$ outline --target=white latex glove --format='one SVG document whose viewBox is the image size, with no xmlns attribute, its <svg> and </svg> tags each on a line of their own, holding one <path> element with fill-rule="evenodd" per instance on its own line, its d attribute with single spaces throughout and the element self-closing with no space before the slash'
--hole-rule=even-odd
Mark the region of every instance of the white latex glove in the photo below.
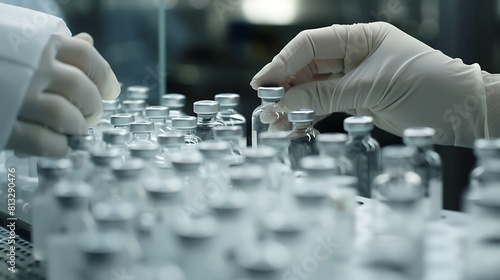
<svg viewBox="0 0 500 280">
<path fill-rule="evenodd" d="M 330 27 L 304 31 L 295 38 L 267 65 L 252 79 L 251 86 L 255 89 L 263 85 L 284 85 L 288 90 L 281 104 L 289 110 L 308 108 L 314 109 L 318 115 L 328 115 L 334 112 L 345 112 L 356 115 L 368 115 L 373 117 L 376 125 L 385 130 L 400 136 L 405 128 L 419 126 L 434 127 L 437 131 L 436 143 L 440 144 L 472 147 L 475 138 L 500 137 L 500 125 L 496 125 L 500 119 L 499 76 L 482 71 L 478 64 L 466 65 L 459 59 L 453 59 L 415 39 L 388 23 L 378 22 L 376 23 L 349 25 L 334 25 Z"/>
</svg>

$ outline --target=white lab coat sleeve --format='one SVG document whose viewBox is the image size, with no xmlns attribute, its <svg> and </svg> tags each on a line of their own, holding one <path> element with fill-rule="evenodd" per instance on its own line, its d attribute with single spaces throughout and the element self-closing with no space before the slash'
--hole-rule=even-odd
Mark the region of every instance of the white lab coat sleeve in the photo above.
<svg viewBox="0 0 500 280">
<path fill-rule="evenodd" d="M 36 72 L 42 53 L 52 34 L 58 34 L 70 37 L 71 33 L 62 19 L 43 13 L 0 3 L 0 149 L 4 148 L 8 140 L 10 133 L 15 122 L 20 108 L 35 72 Z"/>
</svg>

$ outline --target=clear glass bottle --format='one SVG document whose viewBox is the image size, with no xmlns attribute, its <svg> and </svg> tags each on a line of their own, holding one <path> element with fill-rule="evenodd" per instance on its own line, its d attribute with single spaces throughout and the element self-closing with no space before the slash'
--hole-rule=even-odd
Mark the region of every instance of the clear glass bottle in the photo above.
<svg viewBox="0 0 500 280">
<path fill-rule="evenodd" d="M 119 101 L 120 100 L 117 99 L 113 100 L 102 100 L 103 114 L 101 118 L 101 119 L 94 128 L 94 132 L 93 130 L 94 135 L 98 140 L 102 140 L 102 131 L 113 128 L 113 126 L 110 122 L 110 119 L 112 115 L 116 114 L 119 109 Z"/>
<path fill-rule="evenodd" d="M 60 210 L 57 206 L 55 198 L 53 194 L 53 189 L 56 184 L 64 180 L 66 176 L 71 170 L 71 161 L 68 159 L 57 159 L 41 158 L 38 162 L 39 185 L 34 195 L 32 211 L 32 225 L 31 236 L 33 244 L 33 256 L 35 260 L 43 261 L 46 260 L 48 252 L 48 244 L 49 238 L 53 233 L 60 219 L 62 214 Z"/>
<path fill-rule="evenodd" d="M 150 89 L 149 88 L 145 86 L 136 85 L 134 86 L 129 86 L 127 89 L 127 94 L 126 96 L 127 100 L 142 100 L 146 102 L 148 101 Z"/>
<path fill-rule="evenodd" d="M 130 132 L 132 133 L 132 140 L 128 143 L 129 147 L 131 147 L 135 145 L 149 145 L 154 143 L 154 142 L 151 137 L 151 135 L 154 130 L 154 125 L 152 122 L 146 121 L 135 121 L 129 125 Z"/>
<path fill-rule="evenodd" d="M 404 129 L 403 136 L 403 140 L 406 145 L 416 148 L 416 152 L 411 160 L 411 163 L 415 172 L 422 178 L 426 191 L 426 199 L 428 215 L 429 219 L 435 220 L 442 218 L 443 198 L 442 172 L 441 159 L 438 153 L 434 151 L 433 146 L 434 143 L 433 138 L 435 134 L 435 130 L 427 127 L 417 127 L 413 128 Z"/>
<path fill-rule="evenodd" d="M 279 119 L 284 118 L 285 116 L 284 109 L 277 103 L 285 96 L 285 89 L 282 87 L 260 87 L 257 93 L 259 98 L 261 98 L 262 102 L 253 112 L 252 117 L 252 147 L 257 147 L 259 143 L 260 134 L 269 130 L 270 123 L 274 122 Z"/>
<path fill-rule="evenodd" d="M 158 167 L 156 164 L 156 158 L 160 152 L 160 147 L 156 142 L 151 144 L 140 144 L 134 145 L 129 147 L 130 155 L 134 158 L 139 158 L 143 160 L 145 165 L 142 174 L 139 175 L 142 177 L 152 179 L 160 179 L 160 172 Z"/>
<path fill-rule="evenodd" d="M 71 151 L 68 157 L 72 163 L 72 169 L 68 176 L 68 180 L 76 182 L 82 182 L 86 180 L 88 176 L 92 169 L 92 164 L 90 160 L 90 151 L 93 147 L 93 137 L 89 135 L 81 135 L 77 136 L 73 135 L 68 137 L 68 144 L 71 149 Z"/>
<path fill-rule="evenodd" d="M 159 169 L 161 177 L 169 177 L 175 174 L 170 158 L 172 154 L 181 152 L 182 147 L 185 145 L 184 134 L 177 132 L 172 132 L 158 135 L 157 141 L 161 148 L 160 154 L 157 155 L 155 161 L 156 161 L 156 165 Z"/>
<path fill-rule="evenodd" d="M 340 172 L 339 175 L 356 176 L 354 165 L 350 158 L 346 156 L 347 150 L 347 143 L 349 139 L 347 135 L 342 133 L 325 133 L 318 136 L 317 140 L 317 144 L 319 152 L 322 155 L 330 156 L 336 160 Z"/>
<path fill-rule="evenodd" d="M 137 158 L 130 158 L 126 162 L 116 161 L 111 164 L 112 172 L 114 176 L 114 180 L 109 184 L 110 188 L 108 189 L 103 188 L 103 189 L 96 192 L 96 202 L 110 200 L 119 200 L 128 201 L 134 203 L 138 212 L 147 211 L 147 196 L 144 187 L 146 185 L 156 183 L 157 178 L 149 177 L 144 176 L 144 171 L 146 167 L 146 164 L 144 160 Z"/>
<path fill-rule="evenodd" d="M 169 114 L 170 118 L 178 117 L 187 116 L 184 112 L 183 110 L 186 102 L 186 98 L 185 95 L 176 93 L 171 93 L 167 94 L 162 95 L 162 105 L 168 107 L 169 109 Z"/>
<path fill-rule="evenodd" d="M 267 131 L 269 132 L 264 132 L 260 134 L 260 142 L 262 145 L 271 147 L 275 149 L 277 153 L 278 160 L 283 164 L 291 169 L 291 163 L 288 149 L 291 143 L 290 139 L 288 136 L 289 133 L 282 131 L 273 132 Z"/>
<path fill-rule="evenodd" d="M 196 117 L 189 116 L 185 116 L 183 117 L 176 117 L 172 118 L 172 127 L 176 130 L 184 134 L 185 142 L 186 146 L 195 146 L 202 142 L 202 139 L 195 134 L 195 130 L 197 126 L 197 121 Z"/>
<path fill-rule="evenodd" d="M 143 100 L 126 100 L 122 102 L 122 107 L 125 113 L 131 114 L 135 117 L 135 121 L 146 121 L 145 113 L 144 112 L 147 106 L 145 101 Z"/>
<path fill-rule="evenodd" d="M 78 280 L 85 280 L 89 279 L 98 280 L 106 280 L 115 279 L 117 275 L 125 275 L 125 277 L 129 276 L 127 269 L 134 264 L 127 260 L 127 240 L 124 235 L 116 232 L 107 233 L 96 231 L 90 231 L 82 234 L 78 239 L 77 246 L 81 261 L 80 268 L 75 274 L 79 276 Z"/>
<path fill-rule="evenodd" d="M 199 150 L 203 156 L 204 160 L 201 169 L 201 174 L 204 179 L 204 183 L 203 190 L 217 194 L 224 192 L 224 190 L 230 187 L 229 182 L 228 166 L 226 160 L 226 156 L 229 154 L 230 146 L 229 142 L 210 140 L 208 140 L 201 143 L 198 147 Z M 212 196 L 212 198 L 216 199 L 217 195 Z"/>
<path fill-rule="evenodd" d="M 154 130 L 152 133 L 152 140 L 155 141 L 158 135 L 164 133 L 171 132 L 174 130 L 168 122 L 169 118 L 169 108 L 164 106 L 150 106 L 146 108 L 145 115 L 148 120 L 154 124 Z"/>
<path fill-rule="evenodd" d="M 242 155 L 242 150 L 240 145 L 243 133 L 241 126 L 223 126 L 214 128 L 214 136 L 216 140 L 220 141 L 224 141 L 230 144 L 230 153 L 226 156 L 226 160 L 229 165 L 238 165 L 244 162 L 244 158 Z"/>
<path fill-rule="evenodd" d="M 216 116 L 220 109 L 220 106 L 218 102 L 209 100 L 201 100 L 203 101 L 198 101 L 193 104 L 193 110 L 197 115 L 197 126 L 195 129 L 194 133 L 204 141 L 214 139 L 214 128 L 218 126 L 225 126 L 225 124 L 217 120 Z"/>
<path fill-rule="evenodd" d="M 144 252 L 140 245 L 137 235 L 137 228 L 136 223 L 139 212 L 134 201 L 116 200 L 106 200 L 95 205 L 92 210 L 92 214 L 97 224 L 97 230 L 102 234 L 116 234 L 120 235 L 124 238 L 127 245 L 126 248 L 126 252 L 124 255 L 124 260 L 130 265 L 134 264 L 144 258 Z"/>
<path fill-rule="evenodd" d="M 132 114 L 123 113 L 121 114 L 116 114 L 111 116 L 110 118 L 110 122 L 113 126 L 114 128 L 119 129 L 124 129 L 128 131 L 129 131 L 129 124 L 135 121 L 135 116 Z"/>
<path fill-rule="evenodd" d="M 301 158 L 311 155 L 317 155 L 318 151 L 316 145 L 316 137 L 318 133 L 315 130 L 313 126 L 313 122 L 316 116 L 313 110 L 304 109 L 302 110 L 292 111 L 288 113 L 288 119 L 292 124 L 292 129 L 289 135 L 291 142 L 289 149 L 289 154 L 293 170 L 299 170 L 299 162 Z"/>
<path fill-rule="evenodd" d="M 383 173 L 377 176 L 373 182 L 373 199 L 375 200 L 373 234 L 374 242 L 379 242 L 381 236 L 384 238 L 389 237 L 402 244 L 409 250 L 408 256 L 412 256 L 411 279 L 423 279 L 421 274 L 425 271 L 424 260 L 424 228 L 426 216 L 424 210 L 425 187 L 420 176 L 416 173 L 412 171 L 411 158 L 415 155 L 416 149 L 406 146 L 387 146 L 382 149 L 382 154 L 384 169 Z"/>
<path fill-rule="evenodd" d="M 110 188 L 110 184 L 114 179 L 111 168 L 112 163 L 117 160 L 121 158 L 121 152 L 116 149 L 112 149 L 98 148 L 91 151 L 91 160 L 93 164 L 93 167 L 86 180 L 92 187 L 93 191 L 90 201 L 91 206 L 95 205 L 95 204 L 99 198 L 98 194 L 101 190 L 105 190 Z"/>
<path fill-rule="evenodd" d="M 104 130 L 103 133 L 103 141 L 105 144 L 107 149 L 119 149 L 122 155 L 122 159 L 125 160 L 128 156 L 129 153 L 127 144 L 130 140 L 131 136 L 128 130 L 122 129 L 112 129 L 108 130 Z"/>
<path fill-rule="evenodd" d="M 155 222 L 149 239 L 145 244 L 145 250 L 149 263 L 156 264 L 175 261 L 176 257 L 179 253 L 179 243 L 174 233 L 173 226 L 175 221 L 175 217 L 179 215 L 181 199 L 181 195 L 184 187 L 184 182 L 179 177 L 169 177 L 155 184 L 151 184 L 145 185 L 145 189 L 148 195 L 148 200 L 150 201 L 153 212 L 155 216 Z"/>
<path fill-rule="evenodd" d="M 94 220 L 88 209 L 88 202 L 91 192 L 91 187 L 83 182 L 62 182 L 54 187 L 54 195 L 62 215 L 61 219 L 53 234 L 49 237 L 47 267 L 48 275 L 48 279 L 55 280 L 78 280 L 78 269 L 80 264 L 77 246 L 78 237 L 81 233 L 95 228 Z"/>
<path fill-rule="evenodd" d="M 483 176 L 486 166 L 490 165 L 496 162 L 500 162 L 500 139 L 477 139 L 474 144 L 474 154 L 477 159 L 476 167 L 472 171 L 470 175 L 469 191 L 474 191 L 475 188 L 483 184 Z"/>
<path fill-rule="evenodd" d="M 348 131 L 349 139 L 347 143 L 347 154 L 354 164 L 359 182 L 358 192 L 360 196 L 371 198 L 371 183 L 375 177 L 380 173 L 381 169 L 380 147 L 377 141 L 371 137 L 371 131 L 374 129 L 373 118 L 368 116 L 352 116 L 354 117 L 349 117 L 344 120 L 344 130 Z"/>
<path fill-rule="evenodd" d="M 220 103 L 220 110 L 217 117 L 228 126 L 240 126 L 242 129 L 242 136 L 240 142 L 240 146 L 244 149 L 247 145 L 247 129 L 246 120 L 244 116 L 237 111 L 240 101 L 240 95 L 233 93 L 223 93 L 215 95 L 214 100 Z"/>
</svg>

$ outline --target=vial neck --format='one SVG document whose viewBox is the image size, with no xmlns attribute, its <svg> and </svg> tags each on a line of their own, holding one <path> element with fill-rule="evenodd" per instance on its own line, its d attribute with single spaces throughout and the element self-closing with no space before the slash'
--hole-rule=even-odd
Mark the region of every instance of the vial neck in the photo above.
<svg viewBox="0 0 500 280">
<path fill-rule="evenodd" d="M 350 141 L 360 141 L 369 139 L 371 136 L 370 132 L 348 132 L 348 137 Z"/>
<path fill-rule="evenodd" d="M 306 122 L 304 123 L 294 123 L 292 124 L 292 128 L 294 132 L 302 132 L 306 133 L 314 130 L 312 122 Z"/>
<path fill-rule="evenodd" d="M 262 99 L 261 101 L 261 105 L 275 104 L 279 102 L 280 100 L 281 99 L 275 100 L 277 99 L 272 100 L 274 99 Z"/>
<path fill-rule="evenodd" d="M 221 109 L 219 113 L 221 115 L 230 115 L 237 114 L 237 112 L 235 108 L 236 107 L 221 107 Z"/>
<path fill-rule="evenodd" d="M 210 115 L 199 115 L 197 116 L 197 120 L 198 124 L 203 125 L 210 125 L 214 123 L 215 121 L 215 116 L 217 116 L 212 114 Z"/>
<path fill-rule="evenodd" d="M 180 151 L 181 149 L 181 147 L 179 146 L 162 146 L 162 154 L 167 154 Z"/>
<path fill-rule="evenodd" d="M 124 129 L 128 131 L 129 131 L 129 125 L 114 125 L 114 128 L 117 129 Z"/>
<path fill-rule="evenodd" d="M 166 124 L 167 120 L 166 118 L 149 118 L 149 121 L 155 123 L 157 123 Z"/>
<path fill-rule="evenodd" d="M 114 110 L 104 110 L 103 113 L 102 119 L 106 119 L 109 120 L 111 116 L 115 114 L 117 112 Z"/>
<path fill-rule="evenodd" d="M 277 157 L 278 161 L 284 164 L 289 167 L 291 167 L 291 163 L 290 158 L 288 151 L 288 147 L 284 147 L 286 148 L 277 148 Z"/>
<path fill-rule="evenodd" d="M 151 141 L 151 132 L 135 132 L 137 133 L 133 133 L 133 139 L 136 140 L 147 140 Z"/>
</svg>

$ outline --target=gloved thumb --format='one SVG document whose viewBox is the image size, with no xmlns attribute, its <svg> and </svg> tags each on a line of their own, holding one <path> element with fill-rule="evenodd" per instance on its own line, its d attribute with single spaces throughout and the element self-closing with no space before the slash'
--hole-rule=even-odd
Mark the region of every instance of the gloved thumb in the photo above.
<svg viewBox="0 0 500 280">
<path fill-rule="evenodd" d="M 340 81 L 340 78 L 322 81 L 318 81 L 306 83 L 290 88 L 286 93 L 284 98 L 281 100 L 281 104 L 288 111 L 303 109 L 311 109 L 315 111 L 318 116 L 330 115 L 330 114 L 338 111 L 338 102 L 333 94 Z"/>
<path fill-rule="evenodd" d="M 74 38 L 77 38 L 87 42 L 91 44 L 92 46 L 94 43 L 93 37 L 89 34 L 85 32 L 81 32 L 83 33 L 80 33 L 74 36 Z"/>
</svg>

